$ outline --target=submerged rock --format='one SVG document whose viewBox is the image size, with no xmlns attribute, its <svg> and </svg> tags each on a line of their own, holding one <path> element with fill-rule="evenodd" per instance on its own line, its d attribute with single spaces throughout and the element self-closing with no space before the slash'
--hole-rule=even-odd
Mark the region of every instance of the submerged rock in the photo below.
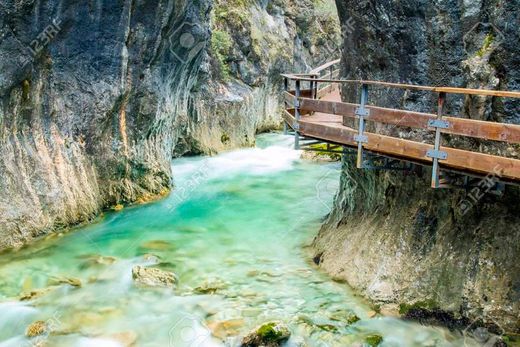
<svg viewBox="0 0 520 347">
<path fill-rule="evenodd" d="M 233 319 L 231 320 L 221 321 L 208 323 L 208 327 L 211 331 L 213 336 L 217 337 L 219 339 L 223 340 L 227 338 L 232 336 L 236 336 L 241 332 L 238 330 L 244 326 L 244 319 Z"/>
<path fill-rule="evenodd" d="M 26 330 L 25 335 L 30 338 L 43 335 L 47 333 L 48 332 L 48 328 L 46 322 L 42 321 L 36 321 L 29 325 L 27 329 Z"/>
<path fill-rule="evenodd" d="M 371 347 L 376 347 L 380 345 L 383 340 L 383 337 L 379 335 L 375 334 L 374 335 L 370 335 L 365 338 L 365 342 Z"/>
<path fill-rule="evenodd" d="M 174 288 L 177 283 L 177 278 L 175 274 L 171 272 L 164 271 L 156 268 L 150 268 L 139 266 L 135 266 L 132 270 L 132 276 L 135 282 L 144 285 L 152 287 L 161 287 Z"/>
<path fill-rule="evenodd" d="M 141 248 L 149 250 L 164 251 L 173 249 L 173 244 L 167 241 L 161 240 L 151 240 L 153 241 L 148 241 L 142 244 L 140 247 Z"/>
<path fill-rule="evenodd" d="M 22 301 L 27 301 L 39 298 L 57 289 L 57 286 L 51 286 L 53 287 L 48 287 L 34 290 L 27 292 L 22 293 L 20 296 L 19 300 Z"/>
<path fill-rule="evenodd" d="M 50 278 L 49 277 L 48 284 L 51 285 L 58 285 L 65 284 L 70 285 L 74 287 L 81 287 L 82 283 L 80 279 L 69 277 L 59 277 L 55 276 Z"/>
<path fill-rule="evenodd" d="M 81 268 L 86 268 L 94 266 L 108 266 L 114 264 L 117 260 L 117 258 L 112 256 L 92 255 L 93 256 L 88 256 L 83 263 L 82 262 Z"/>
<path fill-rule="evenodd" d="M 195 294 L 214 294 L 218 291 L 224 289 L 228 287 L 227 283 L 220 279 L 208 279 L 199 286 L 194 289 Z"/>
<path fill-rule="evenodd" d="M 246 336 L 242 341 L 241 346 L 244 347 L 258 347 L 262 346 L 269 347 L 275 347 L 280 346 L 289 339 L 291 334 L 287 326 L 280 322 L 269 322 L 264 324 L 257 328 Z"/>
</svg>

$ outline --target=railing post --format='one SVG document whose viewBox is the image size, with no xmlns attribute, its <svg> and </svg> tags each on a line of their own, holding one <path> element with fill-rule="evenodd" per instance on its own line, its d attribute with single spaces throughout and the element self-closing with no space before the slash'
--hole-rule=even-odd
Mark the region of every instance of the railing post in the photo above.
<svg viewBox="0 0 520 347">
<path fill-rule="evenodd" d="M 442 120 L 446 98 L 446 92 L 440 92 L 438 99 L 438 106 L 437 119 L 429 121 L 429 126 L 436 128 L 435 137 L 434 149 L 427 152 L 427 156 L 433 159 L 432 174 L 432 188 L 440 188 L 441 185 L 439 175 L 440 173 L 439 160 L 446 160 L 448 156 L 446 152 L 440 151 L 441 141 L 441 128 L 448 128 L 449 124 Z"/>
<path fill-rule="evenodd" d="M 293 128 L 295 132 L 295 149 L 298 150 L 300 149 L 299 140 L 299 135 L 300 137 L 299 130 L 300 111 L 299 109 L 300 101 L 299 103 L 300 91 L 300 81 L 298 78 L 295 82 L 295 94 L 294 105 L 295 119 L 295 123 L 293 124 Z"/>
<path fill-rule="evenodd" d="M 359 119 L 359 129 L 358 134 L 354 138 L 358 143 L 357 164 L 357 168 L 360 169 L 364 167 L 363 160 L 363 144 L 368 142 L 368 137 L 364 134 L 365 126 L 365 117 L 369 116 L 370 112 L 366 107 L 368 100 L 368 85 L 363 84 L 361 90 L 360 107 L 356 109 L 356 112 L 355 112 Z"/>
<path fill-rule="evenodd" d="M 289 81 L 287 77 L 285 77 L 284 80 L 284 91 L 287 92 L 289 91 Z M 283 124 L 284 126 L 284 135 L 287 135 L 288 133 L 288 126 L 286 121 L 284 120 Z M 284 95 L 284 104 L 286 110 L 287 108 L 287 103 Z"/>
<path fill-rule="evenodd" d="M 318 76 L 316 75 L 312 75 L 311 78 L 315 80 L 310 82 L 311 98 L 313 99 L 317 99 L 317 82 L 316 80 Z"/>
<path fill-rule="evenodd" d="M 333 80 L 333 74 L 334 70 L 333 66 L 330 66 L 330 78 L 328 79 Z M 331 93 L 334 89 L 334 84 L 332 83 L 330 83 L 331 87 Z"/>
</svg>

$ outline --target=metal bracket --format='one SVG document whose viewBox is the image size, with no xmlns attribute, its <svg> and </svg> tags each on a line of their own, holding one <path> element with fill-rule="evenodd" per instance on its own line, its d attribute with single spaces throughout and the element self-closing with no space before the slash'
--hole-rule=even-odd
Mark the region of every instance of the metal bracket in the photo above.
<svg viewBox="0 0 520 347">
<path fill-rule="evenodd" d="M 356 108 L 355 113 L 357 116 L 361 116 L 366 117 L 370 116 L 370 110 L 365 108 Z"/>
<path fill-rule="evenodd" d="M 448 158 L 448 154 L 446 152 L 437 150 L 428 150 L 426 155 L 429 157 L 434 159 L 445 160 Z"/>
<path fill-rule="evenodd" d="M 300 130 L 300 124 L 298 122 L 294 122 L 292 126 L 293 130 L 297 131 Z"/>
<path fill-rule="evenodd" d="M 445 129 L 449 128 L 450 123 L 448 121 L 437 119 L 430 119 L 428 122 L 428 127 L 439 128 Z"/>
<path fill-rule="evenodd" d="M 300 108 L 301 104 L 300 105 L 300 100 L 297 98 L 295 98 L 294 103 L 294 107 L 296 108 Z"/>
<path fill-rule="evenodd" d="M 355 135 L 354 138 L 355 141 L 359 143 L 368 143 L 368 137 L 365 135 Z"/>
</svg>

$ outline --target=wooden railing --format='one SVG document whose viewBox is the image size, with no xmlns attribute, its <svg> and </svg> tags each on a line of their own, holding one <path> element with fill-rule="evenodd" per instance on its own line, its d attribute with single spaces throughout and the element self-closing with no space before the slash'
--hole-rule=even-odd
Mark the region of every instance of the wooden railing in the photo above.
<svg viewBox="0 0 520 347">
<path fill-rule="evenodd" d="M 442 146 L 442 134 L 448 134 L 516 144 L 520 144 L 520 125 L 466 119 L 445 115 L 446 94 L 478 95 L 487 97 L 520 98 L 520 92 L 444 87 L 434 87 L 376 81 L 336 79 L 337 71 L 333 68 L 340 62 L 336 60 L 326 64 L 304 75 L 284 74 L 286 88 L 284 98 L 287 104 L 285 120 L 295 131 L 295 144 L 298 149 L 300 135 L 357 148 L 357 168 L 363 168 L 363 151 L 365 150 L 401 159 L 429 163 L 433 166 L 432 179 L 432 187 L 437 188 L 441 186 L 439 174 L 441 168 L 453 168 L 461 171 L 485 175 L 492 173 L 510 181 L 520 182 L 520 160 Z M 437 113 L 426 113 L 380 107 L 368 104 L 369 90 L 372 86 L 437 93 L 438 102 Z M 430 144 L 365 131 L 366 122 L 380 123 L 395 126 L 415 128 L 436 133 L 434 143 Z M 340 85 L 359 87 L 361 96 L 358 104 L 342 102 L 341 100 L 319 100 L 329 95 Z M 339 115 L 344 119 L 340 124 L 313 120 L 315 114 Z M 355 120 L 358 124 L 355 129 L 346 125 Z M 302 89 L 301 85 L 305 82 L 309 83 L 309 89 Z M 294 84 L 294 90 L 289 90 L 291 80 Z"/>
</svg>

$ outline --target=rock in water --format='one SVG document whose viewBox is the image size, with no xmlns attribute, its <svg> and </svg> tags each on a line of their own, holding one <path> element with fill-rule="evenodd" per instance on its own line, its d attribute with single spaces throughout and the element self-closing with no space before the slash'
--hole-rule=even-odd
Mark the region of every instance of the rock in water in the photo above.
<svg viewBox="0 0 520 347">
<path fill-rule="evenodd" d="M 139 266 L 135 266 L 132 270 L 132 276 L 135 282 L 148 286 L 155 287 L 163 287 L 174 288 L 177 282 L 177 279 L 175 274 L 171 272 L 164 271 L 156 268 L 150 268 Z"/>
<path fill-rule="evenodd" d="M 43 335 L 47 333 L 47 326 L 45 322 L 43 321 L 36 321 L 28 326 L 25 335 L 30 338 Z"/>
<path fill-rule="evenodd" d="M 57 285 L 66 284 L 75 287 L 81 287 L 82 285 L 81 280 L 77 279 L 78 278 L 66 277 L 55 277 L 57 276 L 49 278 L 48 283 L 50 285 Z"/>
<path fill-rule="evenodd" d="M 287 326 L 280 322 L 269 322 L 264 324 L 257 328 L 246 336 L 241 343 L 241 347 L 258 347 L 262 346 L 269 347 L 274 347 L 281 346 L 281 344 L 288 340 L 291 334 Z"/>
</svg>

